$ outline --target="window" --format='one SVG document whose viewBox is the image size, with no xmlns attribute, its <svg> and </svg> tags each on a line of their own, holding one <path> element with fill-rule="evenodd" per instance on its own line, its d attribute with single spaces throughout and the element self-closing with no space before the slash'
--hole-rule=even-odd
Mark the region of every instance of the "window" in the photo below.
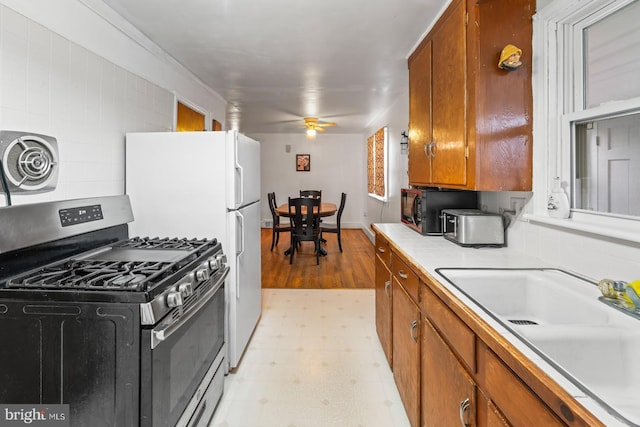
<svg viewBox="0 0 640 427">
<path fill-rule="evenodd" d="M 368 190 L 369 196 L 376 198 L 383 201 L 387 201 L 387 169 L 388 131 L 386 126 L 377 131 L 374 135 L 370 136 L 367 141 L 367 162 Z"/>
<path fill-rule="evenodd" d="M 636 41 L 640 38 L 640 0 L 555 0 L 538 12 L 534 24 L 534 55 L 536 59 L 534 78 L 534 107 L 536 143 L 545 147 L 537 153 L 538 165 L 533 174 L 543 178 L 534 188 L 536 213 L 546 214 L 546 197 L 549 193 L 553 177 L 560 176 L 565 188 L 570 194 L 573 219 L 595 221 L 618 221 L 615 225 L 624 228 L 624 221 L 640 221 L 640 47 Z"/>
</svg>

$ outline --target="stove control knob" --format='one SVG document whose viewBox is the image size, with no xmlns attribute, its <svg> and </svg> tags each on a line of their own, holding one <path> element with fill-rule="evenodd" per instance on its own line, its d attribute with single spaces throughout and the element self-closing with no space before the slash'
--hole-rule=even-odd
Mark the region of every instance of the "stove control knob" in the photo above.
<svg viewBox="0 0 640 427">
<path fill-rule="evenodd" d="M 193 294 L 193 287 L 191 283 L 183 283 L 178 285 L 178 290 L 179 292 L 183 298 L 187 298 Z"/>
<path fill-rule="evenodd" d="M 208 279 L 209 279 L 209 270 L 208 268 L 205 264 L 204 267 L 197 270 L 195 274 L 196 279 L 200 282 L 204 281 Z"/>
<path fill-rule="evenodd" d="M 214 257 L 209 258 L 209 266 L 212 271 L 221 268 L 227 261 L 226 255 L 222 254 L 219 254 Z"/>
<path fill-rule="evenodd" d="M 167 294 L 166 299 L 167 306 L 171 308 L 176 307 L 183 305 L 183 301 L 181 293 L 173 291 Z"/>
</svg>

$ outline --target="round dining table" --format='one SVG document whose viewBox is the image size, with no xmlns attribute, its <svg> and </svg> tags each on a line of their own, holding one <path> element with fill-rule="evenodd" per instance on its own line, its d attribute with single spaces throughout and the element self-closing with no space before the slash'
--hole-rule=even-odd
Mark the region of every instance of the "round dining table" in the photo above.
<svg viewBox="0 0 640 427">
<path fill-rule="evenodd" d="M 335 214 L 337 210 L 337 204 L 331 203 L 321 202 L 319 216 L 322 217 L 331 216 Z M 277 214 L 284 217 L 290 217 L 293 212 L 290 213 L 288 203 L 280 204 L 276 209 Z"/>
<path fill-rule="evenodd" d="M 324 217 L 331 216 L 335 214 L 337 210 L 337 207 L 335 203 L 331 203 L 321 202 L 320 207 L 319 216 Z M 289 210 L 289 206 L 287 202 L 283 204 L 279 205 L 276 209 L 277 214 L 283 217 L 290 217 L 294 212 Z M 320 247 L 320 256 L 326 256 L 326 252 L 324 248 Z M 285 256 L 290 255 L 291 247 L 284 252 Z"/>
</svg>

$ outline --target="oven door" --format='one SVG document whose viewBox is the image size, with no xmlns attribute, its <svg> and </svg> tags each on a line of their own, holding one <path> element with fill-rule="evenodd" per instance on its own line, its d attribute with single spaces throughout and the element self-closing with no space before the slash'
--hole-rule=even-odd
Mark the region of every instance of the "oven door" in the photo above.
<svg viewBox="0 0 640 427">
<path fill-rule="evenodd" d="M 224 278 L 216 284 L 210 283 L 212 279 L 200 285 L 197 290 L 208 288 L 199 299 L 172 322 L 166 318 L 152 329 L 144 329 L 142 333 L 141 386 L 141 426 L 175 426 L 181 418 L 186 409 L 193 410 L 193 400 L 200 400 L 200 394 L 206 390 L 208 384 L 203 384 L 203 380 L 211 381 L 210 370 L 214 361 L 219 362 L 224 346 L 225 310 Z M 184 414 L 188 420 L 191 414 Z M 171 312 L 166 316 L 172 316 Z"/>
</svg>

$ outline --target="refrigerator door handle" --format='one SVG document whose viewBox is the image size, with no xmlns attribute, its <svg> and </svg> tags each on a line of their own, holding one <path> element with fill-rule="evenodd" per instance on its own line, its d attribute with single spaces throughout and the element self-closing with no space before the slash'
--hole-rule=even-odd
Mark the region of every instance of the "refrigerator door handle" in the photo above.
<svg viewBox="0 0 640 427">
<path fill-rule="evenodd" d="M 239 156 L 238 153 L 238 147 L 240 143 L 236 142 L 235 147 L 235 156 L 234 160 L 237 178 L 235 192 L 236 190 L 236 207 L 244 205 L 244 171 L 242 166 L 238 161 Z"/>
<path fill-rule="evenodd" d="M 237 211 L 236 212 L 236 218 L 239 219 L 238 224 L 238 228 L 240 232 L 240 240 L 239 244 L 240 250 L 236 252 L 236 299 L 240 299 L 240 270 L 239 272 L 240 259 L 245 251 L 245 218 L 243 214 Z M 236 239 L 238 237 L 236 234 Z"/>
</svg>

